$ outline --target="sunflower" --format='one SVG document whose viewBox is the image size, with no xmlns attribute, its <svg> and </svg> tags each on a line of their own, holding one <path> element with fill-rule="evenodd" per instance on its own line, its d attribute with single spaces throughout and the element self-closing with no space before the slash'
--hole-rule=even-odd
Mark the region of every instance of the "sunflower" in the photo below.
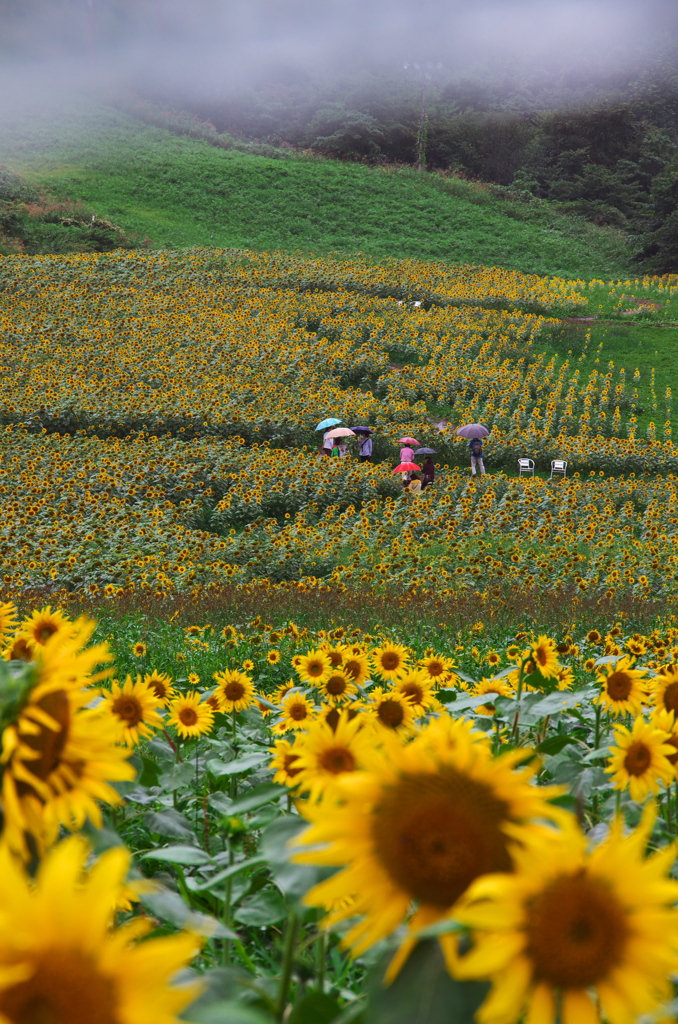
<svg viewBox="0 0 678 1024">
<path fill-rule="evenodd" d="M 247 675 L 236 670 L 226 670 L 222 672 L 215 672 L 213 677 L 217 683 L 223 699 L 223 710 L 227 712 L 241 712 L 250 706 L 254 699 L 254 685 L 252 679 Z"/>
<path fill-rule="evenodd" d="M 176 695 L 176 691 L 172 685 L 172 678 L 167 674 L 155 670 L 150 673 L 144 674 L 143 678 L 143 682 L 152 688 L 157 698 L 165 704 Z"/>
<path fill-rule="evenodd" d="M 349 704 L 340 706 L 333 704 L 327 704 L 321 705 L 317 718 L 326 723 L 335 731 L 340 721 L 345 718 L 350 722 L 364 711 L 364 704 L 360 701 L 354 701 Z"/>
<path fill-rule="evenodd" d="M 329 659 L 332 669 L 335 669 L 343 665 L 345 649 L 341 646 L 334 646 L 327 644 L 329 645 L 323 645 L 322 650 Z"/>
<path fill-rule="evenodd" d="M 191 671 L 188 675 L 187 679 L 190 685 L 194 687 L 200 683 L 200 676 L 198 673 Z"/>
<path fill-rule="evenodd" d="M 16 606 L 13 602 L 0 603 L 0 643 L 4 643 L 10 635 L 16 631 L 18 619 L 18 610 Z"/>
<path fill-rule="evenodd" d="M 491 651 L 486 655 L 485 659 L 491 666 L 496 667 L 500 662 L 501 658 L 498 652 L 495 651 Z"/>
<path fill-rule="evenodd" d="M 645 691 L 640 682 L 647 671 L 632 668 L 630 659 L 624 658 L 613 665 L 607 665 L 599 672 L 598 681 L 602 686 L 602 692 L 593 700 L 616 716 L 623 714 L 639 715 L 642 709 L 642 702 L 646 695 Z"/>
<path fill-rule="evenodd" d="M 306 683 L 312 685 L 317 685 L 323 682 L 331 673 L 332 668 L 330 660 L 325 651 L 310 651 L 307 655 L 302 655 L 298 656 L 299 663 L 295 667 L 301 680 Z"/>
<path fill-rule="evenodd" d="M 625 790 L 628 786 L 632 800 L 642 802 L 648 795 L 656 793 L 662 784 L 669 785 L 675 774 L 673 766 L 668 759 L 674 752 L 674 747 L 667 742 L 667 733 L 660 729 L 654 724 L 648 723 L 641 717 L 636 717 L 631 730 L 619 724 L 613 727 L 617 746 L 610 746 L 609 764 L 605 771 L 612 775 L 612 782 L 615 789 Z"/>
<path fill-rule="evenodd" d="M 151 919 L 137 917 L 118 928 L 112 928 L 112 909 L 123 894 L 130 863 L 130 853 L 120 848 L 109 850 L 86 872 L 89 849 L 80 838 L 69 838 L 58 845 L 41 864 L 35 883 L 28 878 L 4 849 L 0 851 L 1 900 L 3 912 L 0 928 L 0 1019 L 9 1022 L 49 1021 L 55 1024 L 82 1024 L 99 1021 L 109 1024 L 134 1024 L 138 1021 L 153 1020 L 154 1024 L 179 1024 L 178 1014 L 201 992 L 196 983 L 172 985 L 170 980 L 199 953 L 200 941 L 188 933 L 137 941 L 153 928 Z"/>
<path fill-rule="evenodd" d="M 279 650 L 275 649 L 272 649 L 267 652 L 266 659 L 269 664 L 274 665 L 278 663 L 281 659 L 281 655 Z"/>
<path fill-rule="evenodd" d="M 523 1018 L 531 1024 L 553 1024 L 557 1021 L 597 1024 L 602 1018 L 612 1024 L 628 1024 L 653 1011 L 674 993 L 670 978 L 678 965 L 678 883 L 668 876 L 675 856 L 673 846 L 645 856 L 654 815 L 646 813 L 639 828 L 626 837 L 620 818 L 613 823 L 609 836 L 587 853 L 587 841 L 573 821 L 562 834 L 546 832 L 529 836 L 523 849 L 515 848 L 516 874 L 486 876 L 475 881 L 454 917 L 473 929 L 473 949 L 455 964 L 455 974 L 460 978 L 491 978 L 494 987 L 476 1016 L 479 1024 L 510 1024 Z"/>
<path fill-rule="evenodd" d="M 667 734 L 665 743 L 674 749 L 673 754 L 666 754 L 667 759 L 671 765 L 675 767 L 678 762 L 678 723 L 673 712 L 669 712 L 664 709 L 655 709 L 651 717 L 652 724 Z"/>
<path fill-rule="evenodd" d="M 285 683 L 279 685 L 274 692 L 273 696 L 273 700 L 279 704 L 280 704 L 286 694 L 297 687 L 297 683 L 294 679 L 290 679 Z"/>
<path fill-rule="evenodd" d="M 349 773 L 364 770 L 369 763 L 374 747 L 374 742 L 371 730 L 363 730 L 360 716 L 350 720 L 347 713 L 341 713 L 335 729 L 322 720 L 312 723 L 306 732 L 299 735 L 295 744 L 295 752 L 299 755 L 294 767 L 300 770 L 298 780 L 302 794 L 308 791 L 311 801 L 317 800 L 323 793 L 332 791 L 339 777 Z"/>
<path fill-rule="evenodd" d="M 145 644 L 141 642 L 135 642 L 130 648 L 135 657 L 139 657 L 140 658 L 145 656 L 147 652 L 147 648 Z"/>
<path fill-rule="evenodd" d="M 19 634 L 9 639 L 8 646 L 2 651 L 2 656 L 5 661 L 22 661 L 29 662 L 34 660 L 38 646 L 29 636 L 23 634 Z"/>
<path fill-rule="evenodd" d="M 245 659 L 242 666 L 244 671 L 248 673 L 253 671 L 255 667 L 254 662 L 249 659 Z"/>
<path fill-rule="evenodd" d="M 20 623 L 18 633 L 29 637 L 35 645 L 44 646 L 50 638 L 55 635 L 73 629 L 73 622 L 59 610 L 52 610 L 49 604 L 41 609 L 34 611 Z"/>
<path fill-rule="evenodd" d="M 269 766 L 270 771 L 275 771 L 273 782 L 290 787 L 298 786 L 301 768 L 297 766 L 299 754 L 295 747 L 287 740 L 277 740 L 269 751 L 275 755 Z"/>
<path fill-rule="evenodd" d="M 475 696 L 487 694 L 494 696 L 511 697 L 515 695 L 513 687 L 507 678 L 493 679 L 482 678 L 479 682 L 476 682 L 470 691 L 471 696 Z M 496 710 L 494 704 L 490 701 L 487 703 L 475 708 L 476 713 L 484 715 L 494 715 Z"/>
<path fill-rule="evenodd" d="M 368 660 L 364 653 L 360 650 L 352 649 L 345 654 L 342 666 L 342 670 L 349 679 L 358 686 L 362 686 L 369 677 L 370 670 Z"/>
<path fill-rule="evenodd" d="M 335 669 L 328 675 L 320 686 L 323 696 L 327 699 L 334 702 L 340 702 L 354 698 L 357 694 L 357 687 L 344 672 Z"/>
<path fill-rule="evenodd" d="M 409 659 L 409 653 L 406 647 L 388 642 L 373 650 L 371 656 L 372 663 L 377 673 L 385 680 L 394 680 L 398 674 L 408 667 Z"/>
<path fill-rule="evenodd" d="M 593 629 L 588 632 L 586 636 L 587 642 L 593 644 L 599 644 L 603 639 L 601 635 L 597 630 Z"/>
<path fill-rule="evenodd" d="M 365 713 L 381 729 L 397 733 L 407 734 L 411 729 L 415 718 L 414 710 L 409 700 L 402 694 L 394 690 L 389 690 L 379 687 L 371 691 L 365 705 Z"/>
<path fill-rule="evenodd" d="M 286 732 L 290 730 L 303 730 L 307 729 L 315 714 L 314 705 L 305 695 L 297 692 L 291 692 L 284 697 L 279 706 L 283 717 L 279 723 L 273 728 L 273 732 Z"/>
<path fill-rule="evenodd" d="M 120 737 L 129 747 L 139 743 L 141 739 L 151 736 L 154 729 L 162 728 L 163 722 L 156 709 L 163 707 L 163 702 L 157 695 L 154 687 L 143 681 L 141 676 L 137 674 L 136 681 L 132 680 L 131 676 L 127 676 L 123 685 L 114 680 L 109 692 L 103 690 L 104 706 L 119 726 Z"/>
<path fill-rule="evenodd" d="M 432 689 L 433 684 L 427 673 L 422 669 L 415 668 L 405 672 L 394 682 L 394 691 L 402 694 L 409 702 L 417 718 L 424 715 L 438 703 L 433 695 Z"/>
<path fill-rule="evenodd" d="M 546 801 L 562 790 L 531 785 L 536 767 L 515 768 L 525 757 L 525 751 L 512 751 L 492 759 L 487 743 L 473 741 L 468 724 L 456 727 L 454 743 L 443 743 L 445 730 L 438 722 L 425 728 L 410 744 L 402 745 L 396 737 L 385 736 L 380 749 L 372 751 L 367 769 L 350 777 L 350 785 L 338 783 L 339 802 L 334 793 L 302 811 L 312 824 L 293 844 L 305 848 L 292 856 L 295 861 L 340 867 L 338 872 L 312 889 L 304 899 L 311 906 L 326 907 L 347 896 L 357 897 L 349 911 L 333 911 L 325 921 L 329 927 L 348 918 L 361 918 L 348 931 L 343 942 L 357 955 L 392 933 L 417 909 L 410 927 L 417 929 L 445 917 L 474 879 L 485 873 L 513 870 L 512 845 L 537 826 L 536 819 L 560 820 L 565 813 Z M 449 934 L 440 937 L 444 947 L 457 948 Z M 411 938 L 404 945 L 405 954 L 412 946 Z"/>
<path fill-rule="evenodd" d="M 556 676 L 560 667 L 558 661 L 558 657 L 553 640 L 545 636 L 540 636 L 532 645 L 529 652 L 529 658 L 534 667 L 533 671 L 538 671 L 545 678 L 550 678 Z M 532 667 L 528 663 L 527 672 Z"/>
<path fill-rule="evenodd" d="M 196 737 L 209 733 L 212 729 L 214 721 L 214 710 L 206 701 L 201 700 L 201 694 L 195 691 L 191 691 L 172 700 L 168 707 L 169 712 L 168 723 L 174 726 L 181 737 L 185 739 Z"/>
<path fill-rule="evenodd" d="M 664 709 L 675 714 L 678 719 L 678 671 L 673 667 L 667 671 L 666 668 L 654 678 L 652 686 L 652 698 L 655 707 Z"/>
<path fill-rule="evenodd" d="M 223 711 L 223 698 L 219 689 L 218 688 L 209 695 L 203 695 L 203 701 L 215 714 Z M 178 696 L 176 693 L 174 697 Z"/>
</svg>

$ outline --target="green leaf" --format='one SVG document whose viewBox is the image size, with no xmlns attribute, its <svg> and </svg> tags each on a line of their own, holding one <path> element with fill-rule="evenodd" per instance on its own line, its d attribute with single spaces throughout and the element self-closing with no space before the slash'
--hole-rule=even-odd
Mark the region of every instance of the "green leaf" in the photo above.
<svg viewBox="0 0 678 1024">
<path fill-rule="evenodd" d="M 299 899 L 314 885 L 321 879 L 321 869 L 310 865 L 290 863 L 290 858 L 293 852 L 286 844 L 308 825 L 299 815 L 283 815 L 275 820 L 263 831 L 260 842 L 260 850 L 268 863 L 272 875 L 276 883 L 285 894 Z"/>
<path fill-rule="evenodd" d="M 298 1004 L 294 1006 L 287 1020 L 287 1024 L 330 1024 L 339 1016 L 341 1009 L 338 1003 L 327 994 L 319 992 L 310 992 Z"/>
<path fill-rule="evenodd" d="M 232 815 L 241 814 L 258 808 L 268 803 L 274 799 L 278 799 L 285 794 L 285 789 L 279 785 L 274 783 L 267 783 L 250 790 L 232 804 L 228 809 L 227 814 Z"/>
<path fill-rule="evenodd" d="M 207 767 L 211 774 L 216 777 L 228 776 L 241 773 L 249 770 L 254 767 L 258 766 L 271 757 L 268 753 L 260 752 L 252 752 L 228 762 L 223 762 L 218 759 L 212 759 L 207 762 Z"/>
<path fill-rule="evenodd" d="M 150 851 L 142 855 L 141 859 L 144 860 L 150 859 L 175 864 L 187 866 L 195 866 L 208 864 L 212 862 L 211 858 L 201 849 L 196 847 L 185 845 L 175 845 Z"/>
<path fill-rule="evenodd" d="M 198 892 L 206 890 L 220 884 L 228 878 L 236 875 L 241 871 L 251 867 L 258 866 L 266 863 L 266 859 L 262 856 L 256 856 L 232 865 L 219 872 L 206 881 L 194 887 L 194 891 Z"/>
<path fill-rule="evenodd" d="M 187 820 L 177 811 L 172 808 L 161 812 L 147 812 L 143 818 L 143 823 L 150 831 L 172 839 L 195 840 L 194 834 Z"/>
<path fill-rule="evenodd" d="M 241 924 L 253 927 L 263 927 L 277 923 L 287 916 L 287 909 L 280 893 L 277 888 L 269 887 L 250 897 L 244 899 L 234 912 L 234 919 Z"/>
<path fill-rule="evenodd" d="M 259 1011 L 236 1001 L 218 1001 L 194 1010 L 189 1009 L 185 1012 L 192 1024 L 272 1024 L 273 1018 L 266 1015 Z"/>
<path fill-rule="evenodd" d="M 549 737 L 541 742 L 536 748 L 538 752 L 548 755 L 554 755 L 558 753 L 562 750 L 569 744 L 576 744 L 577 742 L 575 738 L 571 736 L 562 734 Z"/>
<path fill-rule="evenodd" d="M 458 982 L 447 973 L 439 944 L 432 938 L 418 944 L 392 984 L 384 988 L 383 975 L 391 957 L 384 959 L 372 976 L 369 991 L 369 1001 L 366 1016 L 366 1024 L 474 1024 L 474 1016 L 489 990 L 489 984 L 485 982 Z"/>
<path fill-rule="evenodd" d="M 158 765 L 152 760 L 146 757 L 142 757 L 142 766 L 138 780 L 138 784 L 145 787 L 157 786 L 159 783 L 160 771 Z"/>
<path fill-rule="evenodd" d="M 194 912 L 179 894 L 163 887 L 158 887 L 157 891 L 141 894 L 140 901 L 154 916 L 173 925 L 178 928 L 190 930 L 206 937 L 238 939 L 237 933 L 227 928 L 215 918 L 206 914 Z"/>
</svg>

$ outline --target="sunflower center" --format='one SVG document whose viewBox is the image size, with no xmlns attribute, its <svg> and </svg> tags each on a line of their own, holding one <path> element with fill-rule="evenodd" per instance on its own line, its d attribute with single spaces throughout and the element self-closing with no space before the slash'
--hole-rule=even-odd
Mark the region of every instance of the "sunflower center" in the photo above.
<svg viewBox="0 0 678 1024">
<path fill-rule="evenodd" d="M 665 708 L 670 711 L 678 712 L 678 682 L 671 682 L 666 688 L 663 695 L 663 700 Z"/>
<path fill-rule="evenodd" d="M 359 678 L 361 668 L 360 664 L 357 660 L 349 659 L 343 666 L 345 673 L 353 679 Z"/>
<path fill-rule="evenodd" d="M 377 712 L 377 716 L 382 724 L 391 729 L 396 729 L 402 725 L 405 717 L 405 710 L 399 702 L 391 699 L 387 699 L 380 702 Z"/>
<path fill-rule="evenodd" d="M 395 652 L 387 651 L 382 654 L 380 659 L 382 668 L 388 671 L 395 671 L 400 665 L 401 660 L 399 655 Z"/>
<path fill-rule="evenodd" d="M 552 882 L 529 904 L 527 920 L 527 951 L 535 966 L 535 974 L 539 980 L 560 988 L 585 988 L 603 980 L 622 959 L 629 934 L 624 908 L 605 884 L 582 873 L 575 875 L 558 878 Z"/>
<path fill-rule="evenodd" d="M 143 718 L 143 709 L 139 700 L 134 695 L 120 695 L 113 703 L 112 708 L 113 713 L 116 715 L 130 727 L 136 726 Z"/>
<path fill-rule="evenodd" d="M 335 668 L 342 664 L 343 657 L 340 651 L 333 651 L 328 653 L 328 657 L 330 661 L 332 667 Z"/>
<path fill-rule="evenodd" d="M 58 766 L 68 738 L 70 711 L 68 698 L 64 690 L 45 695 L 37 705 L 58 723 L 59 728 L 55 731 L 41 724 L 36 735 L 22 735 L 22 743 L 38 753 L 38 758 L 27 763 L 28 770 L 39 779 L 45 781 Z M 23 790 L 20 782 L 18 786 L 20 796 Z"/>
<path fill-rule="evenodd" d="M 157 680 L 152 680 L 151 683 L 152 688 L 157 698 L 161 700 L 165 699 L 168 691 L 166 686 L 163 681 Z"/>
<path fill-rule="evenodd" d="M 312 661 L 307 664 L 307 676 L 315 678 L 323 675 L 325 668 L 323 663 L 319 661 Z"/>
<path fill-rule="evenodd" d="M 232 681 L 228 683 L 224 689 L 224 694 L 227 699 L 233 702 L 235 702 L 242 699 L 245 693 L 245 689 L 242 683 L 236 681 Z"/>
<path fill-rule="evenodd" d="M 678 761 L 678 736 L 673 734 L 664 741 L 667 744 L 672 746 L 676 751 L 676 753 L 672 755 L 667 755 L 667 760 L 674 766 Z"/>
<path fill-rule="evenodd" d="M 286 754 L 284 758 L 284 769 L 289 777 L 293 777 L 300 773 L 303 770 L 299 767 L 295 768 L 291 766 L 299 759 L 299 755 L 295 754 Z"/>
<path fill-rule="evenodd" d="M 304 703 L 298 703 L 292 705 L 289 710 L 290 717 L 296 721 L 303 721 L 308 715 L 308 709 Z"/>
<path fill-rule="evenodd" d="M 427 668 L 428 674 L 433 677 L 437 677 L 443 673 L 444 669 L 443 665 L 437 661 L 432 661 L 428 663 Z"/>
<path fill-rule="evenodd" d="M 628 747 L 624 761 L 624 765 L 629 775 L 642 776 L 650 766 L 652 757 L 651 751 L 645 743 L 638 741 Z"/>
<path fill-rule="evenodd" d="M 196 724 L 198 720 L 198 715 L 194 708 L 190 707 L 185 707 L 179 711 L 178 716 L 184 726 L 192 726 Z"/>
<path fill-rule="evenodd" d="M 340 774 L 346 772 L 355 771 L 357 762 L 354 755 L 347 747 L 331 747 L 321 753 L 319 760 L 320 767 L 333 774 Z"/>
<path fill-rule="evenodd" d="M 538 664 L 543 667 L 548 663 L 549 658 L 547 649 L 542 646 L 538 646 L 534 652 L 534 657 Z"/>
<path fill-rule="evenodd" d="M 359 713 L 357 709 L 348 708 L 343 710 L 343 712 L 338 708 L 334 707 L 325 715 L 325 722 L 329 725 L 333 732 L 336 732 L 340 720 L 340 716 L 342 713 L 348 716 L 349 721 L 353 720 Z"/>
<path fill-rule="evenodd" d="M 113 982 L 97 973 L 96 966 L 76 950 L 51 950 L 43 959 L 39 960 L 30 979 L 5 989 L 0 994 L 0 1013 L 13 1024 L 121 1024 L 117 993 Z"/>
<path fill-rule="evenodd" d="M 507 820 L 507 807 L 487 786 L 448 766 L 435 775 L 407 775 L 385 792 L 373 816 L 372 835 L 377 857 L 395 883 L 422 903 L 447 908 L 453 905 L 477 876 L 487 873 L 511 871 L 512 864 L 502 826 Z"/>
<path fill-rule="evenodd" d="M 413 704 L 421 704 L 425 696 L 423 688 L 419 685 L 415 683 L 408 683 L 401 687 L 401 693 Z"/>
<path fill-rule="evenodd" d="M 632 679 L 628 674 L 623 671 L 615 671 L 608 677 L 606 689 L 611 699 L 617 701 L 622 701 L 627 699 L 632 689 Z"/>
<path fill-rule="evenodd" d="M 335 695 L 339 695 L 345 692 L 347 685 L 346 680 L 341 676 L 333 676 L 326 682 L 326 689 L 328 693 Z"/>
<path fill-rule="evenodd" d="M 44 623 L 35 631 L 35 636 L 39 643 L 46 644 L 50 637 L 58 631 L 57 627 L 48 623 Z"/>
</svg>

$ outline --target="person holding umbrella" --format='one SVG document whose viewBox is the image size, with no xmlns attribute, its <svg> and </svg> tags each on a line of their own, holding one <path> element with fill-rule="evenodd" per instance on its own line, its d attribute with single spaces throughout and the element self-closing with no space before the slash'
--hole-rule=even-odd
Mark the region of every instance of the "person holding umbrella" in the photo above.
<svg viewBox="0 0 678 1024">
<path fill-rule="evenodd" d="M 414 454 L 417 456 L 426 455 L 422 473 L 422 489 L 434 482 L 435 476 L 435 468 L 431 456 L 437 453 L 433 448 L 423 447 L 416 450 Z"/>
<path fill-rule="evenodd" d="M 485 474 L 485 470 L 483 458 L 483 452 L 482 439 L 488 435 L 489 431 L 482 424 L 469 424 L 457 429 L 456 434 L 469 439 L 469 449 L 471 457 L 471 472 L 475 477 L 478 467 L 482 476 Z"/>
<path fill-rule="evenodd" d="M 319 423 L 315 429 L 317 431 L 324 430 L 323 442 L 319 452 L 320 456 L 331 456 L 334 440 L 329 435 L 329 429 L 341 423 L 341 420 L 337 418 L 326 418 Z"/>
<path fill-rule="evenodd" d="M 414 450 L 410 445 L 419 445 L 419 443 L 416 439 L 409 437 L 403 437 L 396 442 L 403 445 L 400 454 L 400 459 L 401 463 L 412 462 L 414 461 Z"/>
</svg>

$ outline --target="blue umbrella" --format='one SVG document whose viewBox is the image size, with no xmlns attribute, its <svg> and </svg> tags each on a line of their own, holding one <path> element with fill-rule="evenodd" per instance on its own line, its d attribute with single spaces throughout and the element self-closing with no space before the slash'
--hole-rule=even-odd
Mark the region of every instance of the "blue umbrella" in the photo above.
<svg viewBox="0 0 678 1024">
<path fill-rule="evenodd" d="M 341 419 L 333 418 L 327 418 L 320 422 L 314 430 L 323 430 L 331 427 L 341 423 Z"/>
</svg>

